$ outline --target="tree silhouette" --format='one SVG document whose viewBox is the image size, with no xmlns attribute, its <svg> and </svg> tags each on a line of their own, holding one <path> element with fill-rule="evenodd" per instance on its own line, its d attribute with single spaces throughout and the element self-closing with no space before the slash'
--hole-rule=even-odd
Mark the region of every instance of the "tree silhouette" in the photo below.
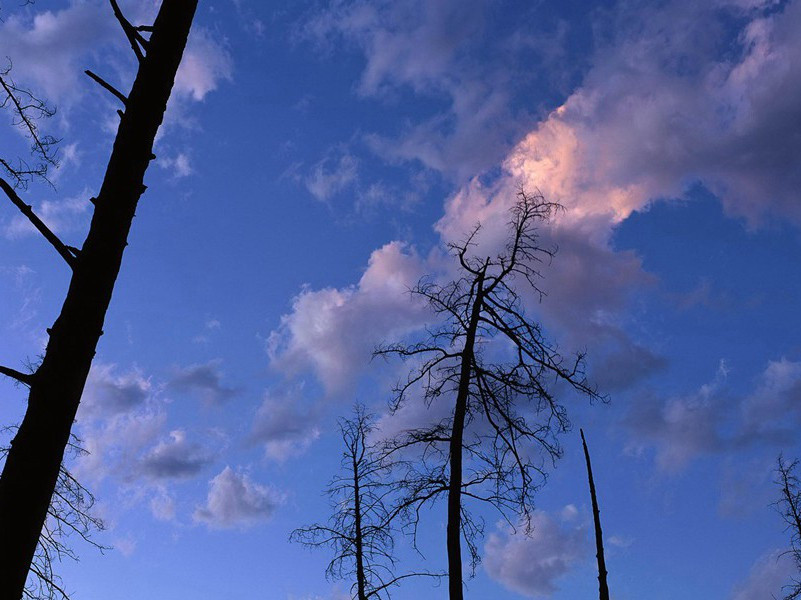
<svg viewBox="0 0 801 600">
<path fill-rule="evenodd" d="M 111 7 L 140 64 L 136 77 L 127 98 L 104 81 L 102 86 L 123 101 L 119 127 L 100 192 L 93 201 L 95 208 L 88 234 L 80 250 L 66 245 L 37 218 L 6 180 L 0 178 L 0 187 L 54 247 L 72 270 L 70 285 L 60 314 L 48 332 L 49 340 L 40 366 L 31 375 L 3 366 L 2 374 L 13 377 L 30 388 L 26 413 L 8 452 L 0 481 L 0 590 L 2 599 L 17 600 L 22 597 L 26 580 L 57 484 L 65 450 L 69 442 L 71 429 L 103 326 L 138 201 L 145 188 L 143 179 L 150 161 L 155 137 L 163 118 L 197 5 L 197 0 L 171 0 L 163 2 L 152 26 L 134 26 L 124 16 L 115 0 L 110 0 Z"/>
<path fill-rule="evenodd" d="M 391 475 L 394 465 L 386 459 L 368 439 L 375 429 L 374 418 L 366 413 L 363 405 L 356 405 L 352 419 L 341 419 L 339 423 L 344 448 L 341 463 L 343 474 L 334 477 L 325 491 L 334 511 L 327 524 L 317 524 L 294 530 L 289 539 L 311 547 L 329 546 L 335 553 L 326 570 L 326 576 L 335 579 L 354 579 L 350 592 L 359 600 L 390 598 L 390 588 L 398 584 L 404 579 L 415 576 L 438 576 L 427 573 L 411 573 L 395 576 L 393 515 L 386 500 L 393 490 Z"/>
<path fill-rule="evenodd" d="M 600 512 L 598 504 L 589 451 L 587 445 L 583 430 L 580 428 L 580 432 L 586 464 L 589 488 L 593 512 L 596 547 L 596 555 L 598 567 L 599 595 L 599 600 L 609 600 L 609 593 L 607 581 L 607 573 L 604 553 L 603 540 L 603 536 L 600 518 Z"/>
<path fill-rule="evenodd" d="M 559 205 L 545 201 L 541 195 L 529 195 L 521 190 L 512 209 L 506 248 L 493 258 L 478 258 L 473 252 L 480 225 L 476 226 L 464 242 L 448 246 L 458 263 L 458 276 L 443 285 L 425 278 L 411 292 L 426 299 L 442 323 L 428 330 L 426 340 L 409 345 L 395 344 L 378 348 L 376 355 L 395 355 L 417 362 L 407 379 L 396 387 L 391 409 L 396 412 L 419 389 L 426 403 L 449 402 L 450 414 L 433 425 L 406 431 L 388 445 L 389 454 L 418 448 L 420 460 L 410 462 L 400 482 L 406 493 L 399 506 L 417 527 L 421 507 L 445 495 L 447 499 L 447 543 L 450 600 L 463 599 L 461 540 L 465 538 L 473 572 L 480 559 L 475 540 L 483 533 L 483 522 L 472 517 L 462 499 L 487 502 L 496 507 L 508 520 L 513 513 L 528 525 L 533 504 L 533 494 L 546 477 L 545 460 L 553 461 L 562 453 L 556 435 L 570 428 L 566 412 L 555 396 L 554 385 L 561 382 L 594 400 L 601 396 L 585 381 L 582 353 L 568 363 L 546 339 L 540 325 L 527 319 L 516 284 L 521 283 L 540 297 L 538 266 L 553 257 L 555 251 L 540 246 L 536 226 L 549 220 Z M 543 452 L 532 452 L 533 445 Z"/>
<path fill-rule="evenodd" d="M 60 577 L 56 571 L 56 564 L 66 559 L 78 560 L 78 556 L 73 547 L 69 544 L 70 538 L 77 537 L 100 551 L 109 549 L 93 539 L 93 532 L 105 530 L 105 523 L 91 512 L 95 503 L 95 496 L 62 464 L 54 492 L 31 566 L 23 597 L 32 600 L 69 600 L 70 596 L 64 587 Z M 74 456 L 86 455 L 86 451 L 80 444 L 80 440 L 72 434 L 67 450 Z M 0 447 L 0 457 L 4 458 L 8 451 L 8 447 Z M 15 430 L 13 426 L 5 430 Z"/>
<path fill-rule="evenodd" d="M 41 133 L 38 126 L 40 120 L 54 116 L 55 109 L 39 98 L 29 89 L 18 86 L 11 75 L 12 65 L 9 59 L 7 66 L 0 70 L 0 110 L 9 110 L 11 118 L 12 126 L 20 130 L 30 142 L 30 152 L 33 162 L 19 156 L 13 158 L 0 156 L 0 172 L 11 180 L 14 188 L 26 188 L 31 179 L 40 178 L 47 180 L 47 174 L 50 167 L 57 166 L 56 148 L 58 140 L 52 136 Z"/>
<path fill-rule="evenodd" d="M 780 455 L 778 459 L 776 484 L 781 488 L 781 497 L 775 504 L 776 509 L 782 517 L 786 525 L 786 530 L 790 532 L 790 548 L 787 552 L 791 555 L 796 566 L 797 571 L 801 573 L 801 481 L 798 477 L 797 470 L 799 463 L 798 458 L 789 463 Z M 792 583 L 785 587 L 786 593 L 782 600 L 794 600 L 801 597 L 801 581 L 795 578 Z"/>
</svg>

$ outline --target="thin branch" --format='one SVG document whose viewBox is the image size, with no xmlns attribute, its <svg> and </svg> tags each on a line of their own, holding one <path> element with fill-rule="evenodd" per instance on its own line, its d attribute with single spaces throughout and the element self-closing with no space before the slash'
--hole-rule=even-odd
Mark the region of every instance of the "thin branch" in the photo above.
<svg viewBox="0 0 801 600">
<path fill-rule="evenodd" d="M 147 42 L 130 22 L 124 16 L 118 4 L 117 0 L 110 0 L 111 7 L 127 38 L 135 55 L 140 62 L 144 59 L 142 48 L 146 46 Z"/>
<path fill-rule="evenodd" d="M 121 101 L 126 107 L 128 99 L 125 95 L 92 71 L 87 69 L 83 72 L 88 76 Z"/>
<path fill-rule="evenodd" d="M 2 178 L 0 178 L 0 186 L 12 202 L 28 219 L 32 224 L 55 249 L 64 259 L 70 267 L 74 269 L 77 253 L 77 249 L 66 246 L 45 224 L 33 211 L 31 206 L 24 203 L 16 193 L 12 186 Z"/>
</svg>

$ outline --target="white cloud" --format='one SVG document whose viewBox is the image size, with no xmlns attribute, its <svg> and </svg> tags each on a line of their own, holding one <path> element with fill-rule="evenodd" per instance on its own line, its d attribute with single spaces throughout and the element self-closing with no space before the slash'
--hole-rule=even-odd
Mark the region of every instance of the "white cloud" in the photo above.
<svg viewBox="0 0 801 600">
<path fill-rule="evenodd" d="M 427 313 L 422 305 L 413 301 L 407 291 L 424 273 L 424 263 L 415 252 L 398 242 L 391 242 L 372 253 L 366 270 L 357 285 L 340 289 L 303 290 L 293 301 L 292 311 L 282 317 L 280 327 L 269 336 L 268 350 L 272 365 L 288 374 L 294 374 L 310 368 L 323 383 L 328 391 L 340 391 L 351 384 L 356 373 L 368 365 L 374 347 L 386 337 L 420 326 L 424 321 Z"/>
<path fill-rule="evenodd" d="M 257 484 L 245 474 L 235 472 L 229 465 L 210 481 L 208 496 L 205 505 L 197 507 L 194 513 L 194 519 L 214 529 L 223 529 L 236 527 L 245 528 L 270 518 L 278 507 L 284 502 L 284 495 L 270 488 Z"/>
<path fill-rule="evenodd" d="M 791 557 L 781 550 L 775 550 L 759 558 L 752 567 L 746 580 L 737 585 L 731 596 L 731 600 L 764 600 L 769 597 L 778 598 L 783 586 L 790 583 L 790 579 L 795 573 L 795 567 Z"/>
<path fill-rule="evenodd" d="M 58 200 L 45 200 L 33 207 L 33 211 L 47 226 L 52 231 L 58 234 L 71 233 L 83 226 L 88 226 L 89 219 L 87 214 L 91 205 L 89 201 L 92 192 L 85 189 L 78 195 Z M 41 235 L 24 215 L 16 214 L 2 228 L 3 234 L 11 240 L 30 235 Z"/>
<path fill-rule="evenodd" d="M 304 409 L 298 405 L 300 394 L 294 391 L 286 394 L 279 394 L 267 392 L 255 415 L 251 435 L 253 441 L 263 444 L 266 457 L 281 462 L 293 456 L 303 454 L 320 435 L 319 416 L 313 409 Z"/>
<path fill-rule="evenodd" d="M 196 101 L 202 101 L 208 93 L 216 89 L 221 81 L 231 81 L 233 77 L 233 61 L 231 55 L 223 44 L 214 39 L 210 31 L 201 27 L 194 27 L 191 32 L 184 55 L 175 80 L 175 92 L 190 97 Z"/>
<path fill-rule="evenodd" d="M 352 154 L 342 153 L 335 157 L 327 157 L 318 162 L 313 168 L 310 174 L 305 180 L 305 184 L 308 190 L 317 200 L 326 201 L 336 194 L 344 190 L 357 180 L 359 162 Z"/>
<path fill-rule="evenodd" d="M 511 590 L 528 597 L 549 596 L 557 590 L 557 580 L 581 563 L 587 555 L 588 542 L 586 527 L 560 523 L 544 511 L 536 511 L 532 518 L 533 529 L 530 536 L 526 535 L 522 527 L 513 533 L 505 523 L 499 524 L 499 530 L 490 534 L 485 545 L 484 567 L 489 576 Z"/>
</svg>

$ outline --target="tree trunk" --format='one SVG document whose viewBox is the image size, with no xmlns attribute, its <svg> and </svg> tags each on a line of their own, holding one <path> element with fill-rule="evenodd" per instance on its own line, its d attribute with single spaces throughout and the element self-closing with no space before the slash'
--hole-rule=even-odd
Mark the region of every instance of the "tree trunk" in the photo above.
<svg viewBox="0 0 801 600">
<path fill-rule="evenodd" d="M 609 600 L 609 592 L 607 584 L 607 572 L 605 564 L 602 531 L 600 519 L 600 513 L 597 500 L 589 452 L 582 428 L 580 430 L 587 468 L 593 512 L 597 554 L 599 589 L 599 600 Z"/>
<path fill-rule="evenodd" d="M 483 290 L 484 270 L 479 275 L 476 294 L 472 309 L 461 360 L 459 385 L 455 404 L 450 446 L 450 474 L 448 494 L 447 528 L 446 532 L 447 540 L 449 590 L 449 600 L 463 600 L 463 582 L 461 552 L 461 506 L 463 437 L 476 335 L 483 299 Z"/>
<path fill-rule="evenodd" d="M 152 154 L 153 142 L 162 120 L 187 39 L 198 0 L 164 0 L 155 21 L 146 56 L 141 63 L 121 120 L 87 237 L 74 265 L 69 289 L 59 316 L 49 331 L 50 337 L 42 363 L 32 379 L 27 411 L 8 453 L 0 484 L 0 600 L 17 600 L 21 598 L 31 562 L 48 509 L 72 426 L 104 322 L 138 200 L 144 191 L 143 178 Z"/>
<path fill-rule="evenodd" d="M 352 462 L 353 467 L 354 489 L 355 550 L 356 558 L 357 591 L 359 600 L 367 600 L 365 584 L 362 526 L 361 521 L 362 514 L 361 511 L 361 503 L 359 481 L 360 477 L 355 449 Z"/>
</svg>

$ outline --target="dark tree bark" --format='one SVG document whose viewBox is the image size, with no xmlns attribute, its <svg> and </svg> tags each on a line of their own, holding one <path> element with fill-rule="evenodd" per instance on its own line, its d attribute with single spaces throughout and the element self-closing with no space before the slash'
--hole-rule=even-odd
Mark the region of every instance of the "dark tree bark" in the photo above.
<svg viewBox="0 0 801 600">
<path fill-rule="evenodd" d="M 138 201 L 145 189 L 143 179 L 152 155 L 153 143 L 164 114 L 197 5 L 197 0 L 164 0 L 153 26 L 149 41 L 136 32 L 133 39 L 144 49 L 135 81 L 128 96 L 102 186 L 97 198 L 90 229 L 82 248 L 71 264 L 74 273 L 60 314 L 49 332 L 49 342 L 40 367 L 29 377 L 30 392 L 26 414 L 12 442 L 0 480 L 0 599 L 20 600 L 57 480 L 65 449 L 103 326 Z M 134 28 L 122 18 L 126 36 Z"/>
<path fill-rule="evenodd" d="M 609 600 L 609 592 L 607 582 L 607 571 L 605 561 L 603 542 L 603 537 L 600 516 L 591 464 L 590 457 L 583 430 L 584 429 L 580 429 L 581 436 L 586 463 L 593 512 L 596 546 L 596 554 L 598 566 L 599 596 L 599 600 Z"/>
<path fill-rule="evenodd" d="M 790 548 L 785 552 L 792 557 L 797 573 L 801 573 L 801 482 L 797 474 L 799 463 L 798 459 L 786 462 L 780 454 L 776 471 L 777 478 L 775 482 L 781 489 L 781 497 L 775 504 L 776 509 L 782 517 L 787 529 L 790 533 Z M 784 586 L 782 600 L 796 600 L 801 599 L 801 579 L 796 575 L 790 584 Z"/>
</svg>

